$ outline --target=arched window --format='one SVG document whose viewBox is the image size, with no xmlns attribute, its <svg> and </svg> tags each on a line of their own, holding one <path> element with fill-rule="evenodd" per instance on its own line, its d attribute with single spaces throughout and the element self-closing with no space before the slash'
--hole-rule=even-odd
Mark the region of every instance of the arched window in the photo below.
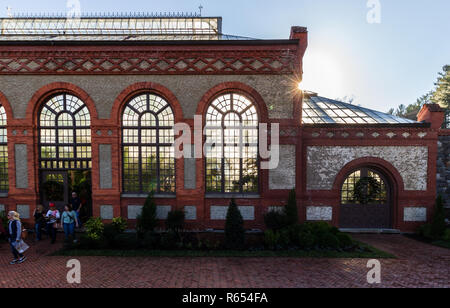
<svg viewBox="0 0 450 308">
<path fill-rule="evenodd" d="M 69 94 L 62 93 L 54 96 L 47 101 L 43 106 L 39 115 L 39 158 L 41 170 L 87 170 L 91 169 L 91 122 L 89 110 L 85 104 L 78 98 Z"/>
<path fill-rule="evenodd" d="M 259 189 L 258 180 L 258 127 L 259 123 L 257 111 L 253 103 L 245 96 L 235 93 L 229 93 L 221 96 L 215 99 L 208 108 L 206 116 L 206 189 L 208 193 L 258 193 Z"/>
<path fill-rule="evenodd" d="M 175 193 L 175 159 L 173 143 L 174 143 L 174 116 L 172 108 L 162 97 L 150 93 L 136 96 L 126 105 L 122 115 L 123 157 L 123 190 L 127 193 L 148 193 L 152 191 L 159 193 Z"/>
<path fill-rule="evenodd" d="M 360 180 L 364 178 L 371 178 L 377 181 L 380 187 L 380 191 L 375 195 L 373 199 L 372 204 L 386 204 L 388 201 L 388 192 L 386 182 L 380 174 L 375 171 L 366 168 L 362 168 L 350 174 L 346 180 L 343 185 L 341 194 L 342 198 L 341 203 L 344 204 L 360 204 L 360 203 L 355 196 L 355 187 Z M 367 190 L 371 187 L 368 185 L 362 193 L 369 195 L 371 192 Z"/>
<path fill-rule="evenodd" d="M 7 135 L 7 117 L 5 109 L 1 104 L 0 106 L 0 192 L 8 192 L 9 188 L 8 171 L 8 156 Z"/>
</svg>

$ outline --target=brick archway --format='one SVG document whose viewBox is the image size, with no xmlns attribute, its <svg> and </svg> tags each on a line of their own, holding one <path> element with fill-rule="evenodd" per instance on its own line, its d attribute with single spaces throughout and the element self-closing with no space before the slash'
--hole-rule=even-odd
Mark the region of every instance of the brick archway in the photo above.
<svg viewBox="0 0 450 308">
<path fill-rule="evenodd" d="M 333 187 L 334 194 L 339 197 L 339 204 L 337 212 L 337 221 L 340 227 L 349 228 L 353 228 L 348 225 L 351 218 L 360 221 L 353 227 L 362 228 L 391 228 L 397 226 L 398 210 L 398 195 L 404 191 L 404 183 L 402 178 L 398 171 L 388 162 L 382 159 L 370 157 L 366 157 L 355 160 L 347 164 L 339 173 L 336 177 Z M 386 186 L 387 198 L 385 204 L 370 205 L 347 205 L 342 203 L 342 191 L 344 183 L 352 173 L 361 170 L 366 173 L 370 171 L 378 174 Z M 380 217 L 367 217 L 363 215 L 380 215 Z"/>
<path fill-rule="evenodd" d="M 236 92 L 250 98 L 255 105 L 257 109 L 260 123 L 268 123 L 268 111 L 267 106 L 261 95 L 257 91 L 251 87 L 243 83 L 237 82 L 226 82 L 217 85 L 212 88 L 206 92 L 200 101 L 196 111 L 196 115 L 200 115 L 203 117 L 205 116 L 207 109 L 210 103 L 217 97 L 226 93 L 231 92 Z"/>
<path fill-rule="evenodd" d="M 0 93 L 0 103 L 5 109 L 7 115 L 8 123 L 11 119 L 12 121 L 14 118 L 13 109 L 12 111 L 11 105 L 9 101 L 5 95 L 1 92 Z"/>
<path fill-rule="evenodd" d="M 111 114 L 113 115 L 111 119 L 113 123 L 119 127 L 121 124 L 121 120 L 122 112 L 125 106 L 133 97 L 138 95 L 144 93 L 150 92 L 158 95 L 164 98 L 170 105 L 174 113 L 175 119 L 175 123 L 183 121 L 184 117 L 182 108 L 176 96 L 167 88 L 157 83 L 151 82 L 139 82 L 131 85 L 124 89 L 115 100 L 114 103 Z"/>
<path fill-rule="evenodd" d="M 98 115 L 96 107 L 94 102 L 90 96 L 84 90 L 77 86 L 73 84 L 64 82 L 55 82 L 57 83 L 52 83 L 45 86 L 40 89 L 34 94 L 29 103 L 26 112 L 26 118 L 29 123 L 37 124 L 38 115 L 40 108 L 47 98 L 55 94 L 60 93 L 65 93 L 73 95 L 77 97 L 85 103 L 89 110 L 91 118 L 93 122 L 92 125 L 95 125 L 95 121 L 98 120 Z"/>
</svg>

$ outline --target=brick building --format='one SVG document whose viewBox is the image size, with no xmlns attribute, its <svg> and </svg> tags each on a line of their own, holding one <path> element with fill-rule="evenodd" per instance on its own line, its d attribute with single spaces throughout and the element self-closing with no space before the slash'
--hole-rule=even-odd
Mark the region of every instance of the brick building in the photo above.
<svg viewBox="0 0 450 308">
<path fill-rule="evenodd" d="M 259 40 L 222 34 L 222 19 L 193 16 L 143 16 L 139 17 L 92 17 L 69 21 L 62 18 L 1 18 L 0 53 L 0 168 L 1 210 L 17 210 L 25 220 L 29 219 L 36 204 L 54 202 L 60 206 L 68 202 L 71 190 L 78 190 L 91 214 L 109 220 L 120 215 L 134 222 L 149 191 L 155 191 L 159 218 L 163 219 L 171 209 L 184 209 L 189 227 L 197 229 L 223 228 L 229 198 L 236 198 L 248 228 L 263 229 L 263 214 L 272 208 L 284 205 L 290 190 L 296 189 L 301 220 L 328 221 L 342 228 L 367 228 L 413 230 L 431 217 L 436 196 L 438 137 L 449 133 L 440 129 L 445 114 L 434 105 L 423 108 L 418 123 L 300 91 L 298 85 L 302 78 L 302 60 L 307 47 L 307 29 L 293 26 L 289 40 Z M 185 123 L 194 131 L 196 115 L 202 120 L 205 133 L 202 140 L 211 146 L 203 158 L 176 158 L 174 154 L 174 124 Z M 258 129 L 259 123 L 280 124 L 280 161 L 276 169 L 266 170 L 260 168 Z M 374 188 L 369 204 L 363 205 L 355 195 L 355 186 Z M 241 157 L 235 141 L 245 139 Z M 194 147 L 186 144 L 183 151 L 190 154 Z M 223 131 L 227 145 L 221 145 Z"/>
</svg>

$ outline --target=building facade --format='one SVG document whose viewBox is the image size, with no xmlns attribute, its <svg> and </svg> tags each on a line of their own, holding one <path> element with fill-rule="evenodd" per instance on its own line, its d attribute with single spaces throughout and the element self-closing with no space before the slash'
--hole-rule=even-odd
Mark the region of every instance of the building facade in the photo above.
<svg viewBox="0 0 450 308">
<path fill-rule="evenodd" d="M 149 192 L 154 190 L 160 219 L 164 219 L 171 210 L 184 209 L 188 226 L 193 229 L 223 229 L 227 206 L 231 198 L 236 198 L 248 229 L 264 229 L 263 215 L 268 211 L 284 205 L 291 190 L 296 189 L 300 220 L 327 221 L 342 228 L 393 229 L 412 231 L 432 217 L 437 187 L 438 138 L 449 131 L 440 129 L 445 114 L 439 108 L 425 107 L 417 122 L 397 118 L 375 111 L 327 99 L 316 94 L 299 91 L 298 85 L 302 79 L 302 60 L 307 48 L 307 29 L 293 26 L 289 40 L 258 40 L 222 34 L 221 18 L 193 17 L 120 17 L 84 18 L 74 21 L 57 18 L 1 18 L 0 53 L 0 172 L 1 206 L 5 210 L 17 210 L 25 221 L 30 219 L 36 204 L 67 203 L 72 189 L 92 197 L 84 199 L 91 215 L 100 217 L 106 221 L 122 216 L 133 224 Z M 258 125 L 267 122 L 269 130 L 278 123 L 280 160 L 275 169 L 263 170 L 259 150 Z M 202 131 L 200 143 L 209 145 L 205 154 L 195 158 L 197 133 L 183 147 L 184 157 L 176 157 L 174 149 L 175 123 Z M 361 187 L 361 195 L 371 197 L 364 206 L 359 195 L 355 196 L 355 186 Z"/>
</svg>

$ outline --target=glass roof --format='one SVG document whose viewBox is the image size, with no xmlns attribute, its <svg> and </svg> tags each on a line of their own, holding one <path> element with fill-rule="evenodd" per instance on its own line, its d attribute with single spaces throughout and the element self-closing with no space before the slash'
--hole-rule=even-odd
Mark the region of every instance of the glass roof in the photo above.
<svg viewBox="0 0 450 308">
<path fill-rule="evenodd" d="M 103 40 L 108 41 L 141 40 L 151 41 L 156 40 L 252 40 L 249 38 L 222 34 L 222 17 L 214 17 L 186 16 L 182 15 L 130 17 L 87 17 L 75 18 L 53 17 L 12 17 L 0 19 L 0 41 L 40 41 L 44 40 L 69 41 L 99 41 Z"/>
<path fill-rule="evenodd" d="M 303 124 L 413 124 L 418 122 L 398 117 L 388 114 L 354 105 L 314 95 L 306 95 L 303 105 Z"/>
</svg>

